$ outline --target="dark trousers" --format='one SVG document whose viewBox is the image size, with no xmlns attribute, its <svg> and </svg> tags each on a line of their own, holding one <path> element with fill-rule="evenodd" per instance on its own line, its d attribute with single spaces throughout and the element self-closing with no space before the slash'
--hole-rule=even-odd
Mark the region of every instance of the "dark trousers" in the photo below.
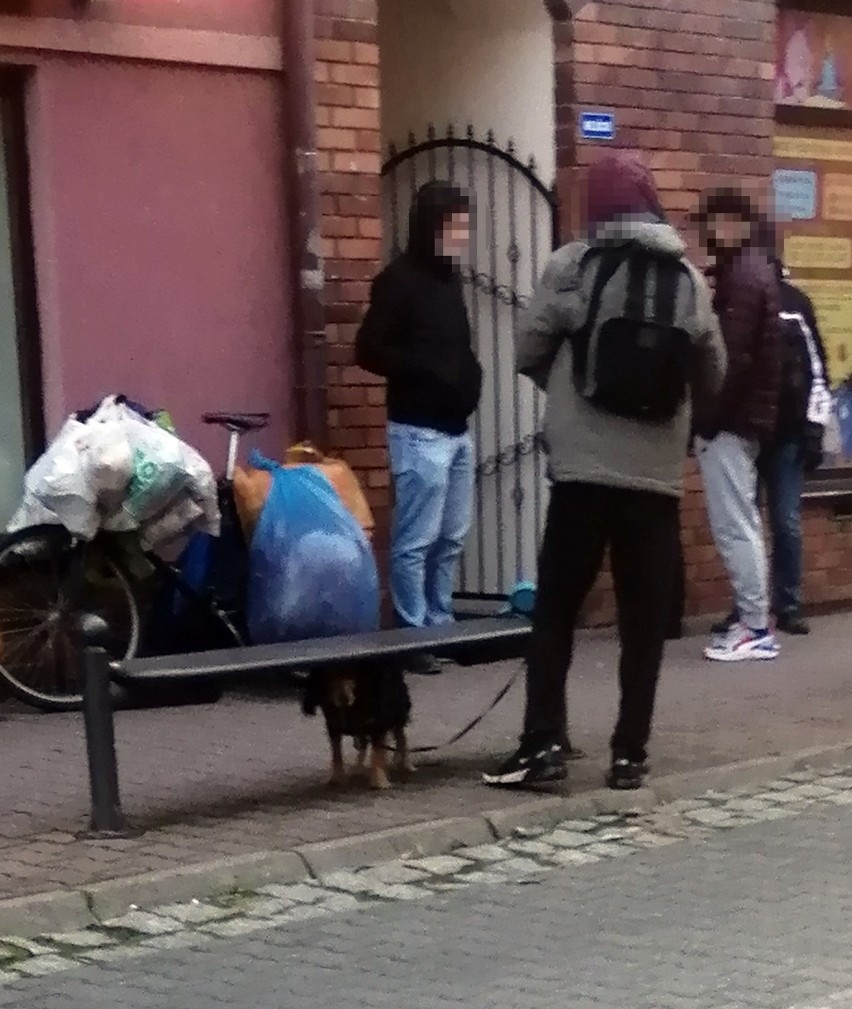
<svg viewBox="0 0 852 1009">
<path fill-rule="evenodd" d="M 678 546 L 678 500 L 672 496 L 585 484 L 556 484 L 552 491 L 539 563 L 536 603 L 527 673 L 527 701 L 523 739 L 567 742 L 566 679 L 572 657 L 575 627 L 583 604 L 598 575 L 609 546 L 618 614 L 618 629 L 621 643 L 619 716 L 611 742 L 613 755 L 639 761 L 646 759 L 657 684 L 671 612 Z"/>
<path fill-rule="evenodd" d="M 778 616 L 799 612 L 802 603 L 803 545 L 801 518 L 801 499 L 804 488 L 805 474 L 800 441 L 789 440 L 765 449 L 759 460 L 759 471 L 768 509 L 772 543 L 773 612 Z"/>
<path fill-rule="evenodd" d="M 686 576 L 685 561 L 682 544 L 680 516 L 678 513 L 678 524 L 675 563 L 675 571 L 673 579 L 672 602 L 668 626 L 667 638 L 671 640 L 681 639 L 684 632 L 684 621 L 686 605 Z"/>
</svg>

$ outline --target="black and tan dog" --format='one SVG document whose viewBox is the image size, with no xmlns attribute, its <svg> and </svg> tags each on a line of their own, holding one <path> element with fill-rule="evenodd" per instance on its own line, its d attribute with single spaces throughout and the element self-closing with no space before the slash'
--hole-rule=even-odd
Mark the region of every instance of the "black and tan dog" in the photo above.
<svg viewBox="0 0 852 1009">
<path fill-rule="evenodd" d="M 350 667 L 340 670 L 318 670 L 311 673 L 303 700 L 303 712 L 311 717 L 320 709 L 324 716 L 331 749 L 331 770 L 329 786 L 339 787 L 346 783 L 347 776 L 342 743 L 344 736 L 353 738 L 357 754 L 356 773 L 367 774 L 370 786 L 377 789 L 390 788 L 388 753 L 393 755 L 392 765 L 395 771 L 404 775 L 414 771 L 407 745 L 406 729 L 411 711 L 410 695 L 401 670 L 391 665 L 379 666 L 371 664 Z M 366 764 L 368 748 L 370 752 L 369 769 Z"/>
</svg>

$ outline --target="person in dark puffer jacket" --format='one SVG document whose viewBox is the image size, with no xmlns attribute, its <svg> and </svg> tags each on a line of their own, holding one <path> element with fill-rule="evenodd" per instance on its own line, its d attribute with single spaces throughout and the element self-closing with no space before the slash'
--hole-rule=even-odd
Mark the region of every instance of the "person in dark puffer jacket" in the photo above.
<svg viewBox="0 0 852 1009">
<path fill-rule="evenodd" d="M 807 295 L 792 283 L 780 259 L 774 263 L 781 287 L 780 320 L 783 334 L 782 347 L 783 358 L 782 377 L 774 436 L 764 446 L 758 462 L 760 481 L 767 507 L 772 545 L 772 607 L 778 630 L 795 635 L 807 635 L 811 629 L 801 613 L 802 600 L 803 550 L 801 520 L 801 500 L 806 474 L 822 464 L 824 432 L 831 416 L 832 400 L 828 384 L 828 364 L 813 305 Z M 735 611 L 715 631 L 722 633 L 739 619 Z"/>
<path fill-rule="evenodd" d="M 776 658 L 779 645 L 769 626 L 768 566 L 757 496 L 758 475 L 757 464 L 762 445 L 774 437 L 779 395 L 781 348 L 779 317 L 780 287 L 767 245 L 770 228 L 750 199 L 736 188 L 721 188 L 704 196 L 696 216 L 704 245 L 715 260 L 715 303 L 728 353 L 728 373 L 720 396 L 699 406 L 694 423 L 696 453 L 704 484 L 706 505 L 714 540 L 731 579 L 738 619 L 715 637 L 704 653 L 708 659 L 726 662 Z"/>
</svg>

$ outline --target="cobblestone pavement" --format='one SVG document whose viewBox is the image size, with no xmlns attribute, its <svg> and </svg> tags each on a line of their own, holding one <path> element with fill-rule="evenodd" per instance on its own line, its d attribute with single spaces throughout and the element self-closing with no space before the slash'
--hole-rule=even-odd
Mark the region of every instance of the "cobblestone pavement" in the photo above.
<svg viewBox="0 0 852 1009">
<path fill-rule="evenodd" d="M 477 813 L 513 800 L 480 787 L 479 770 L 515 744 L 523 692 L 519 685 L 485 723 L 458 745 L 425 757 L 412 782 L 376 796 L 357 785 L 338 795 L 326 790 L 327 752 L 320 719 L 303 719 L 294 699 L 232 696 L 215 706 L 120 712 L 116 724 L 125 812 L 147 832 L 134 840 L 106 843 L 76 840 L 74 833 L 85 826 L 88 803 L 84 747 L 79 715 L 46 716 L 5 707 L 0 714 L 6 759 L 0 789 L 0 899 L 61 888 L 79 888 L 98 881 L 350 835 L 433 819 Z M 663 674 L 652 757 L 655 776 L 846 742 L 852 718 L 852 692 L 849 688 L 849 614 L 818 620 L 809 639 L 786 639 L 778 662 L 731 666 L 705 664 L 700 658 L 701 638 L 672 644 Z M 571 698 L 574 738 L 592 757 L 572 767 L 569 787 L 575 793 L 600 787 L 616 700 L 615 647 L 608 635 L 584 635 L 572 675 Z M 447 738 L 490 700 L 513 672 L 514 663 L 450 671 L 438 678 L 414 678 L 415 720 L 410 734 L 415 745 Z"/>
<path fill-rule="evenodd" d="M 409 1005 L 420 1009 L 459 1004 L 476 1009 L 624 1009 L 843 1009 L 852 1005 L 852 962 L 848 956 L 852 885 L 848 840 L 852 826 L 852 766 L 839 766 L 826 771 L 804 770 L 757 788 L 712 792 L 635 817 L 602 816 L 565 822 L 548 831 L 521 831 L 503 843 L 460 850 L 449 856 L 401 861 L 375 869 L 335 874 L 311 885 L 268 885 L 258 892 L 234 894 L 148 911 L 137 909 L 96 929 L 26 942 L 9 937 L 0 941 L 0 1004 L 15 1009 L 207 1009 L 216 1005 L 264 1009 L 335 1006 L 341 1009 Z"/>
</svg>

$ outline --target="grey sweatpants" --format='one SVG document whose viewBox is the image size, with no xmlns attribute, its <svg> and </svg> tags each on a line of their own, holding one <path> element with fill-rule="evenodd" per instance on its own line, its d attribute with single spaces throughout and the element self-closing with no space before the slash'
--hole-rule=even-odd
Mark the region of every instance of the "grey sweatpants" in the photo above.
<svg viewBox="0 0 852 1009">
<path fill-rule="evenodd" d="M 712 440 L 696 439 L 696 452 L 703 480 L 707 510 L 714 541 L 727 570 L 732 586 L 736 608 L 742 622 L 752 628 L 765 628 L 769 625 L 768 566 L 757 493 L 759 443 L 723 431 Z"/>
</svg>

